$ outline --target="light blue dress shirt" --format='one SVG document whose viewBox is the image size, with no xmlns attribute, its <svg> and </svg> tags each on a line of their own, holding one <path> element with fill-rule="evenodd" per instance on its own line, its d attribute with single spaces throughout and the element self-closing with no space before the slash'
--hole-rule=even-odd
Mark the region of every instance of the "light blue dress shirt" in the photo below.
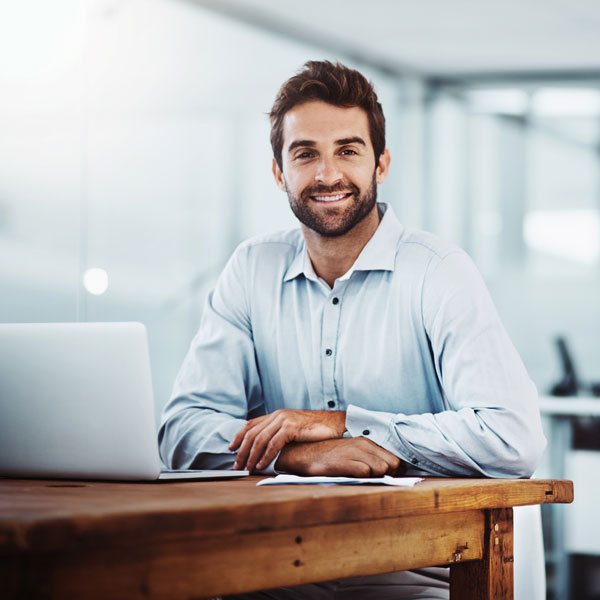
<svg viewBox="0 0 600 600">
<path fill-rule="evenodd" d="M 235 456 L 227 447 L 247 419 L 282 408 L 346 411 L 346 435 L 367 437 L 421 471 L 443 476 L 529 477 L 534 471 L 545 445 L 535 388 L 502 325 L 480 275 L 465 251 L 430 234 L 402 227 L 390 206 L 378 205 L 383 216 L 377 230 L 347 273 L 335 281 L 332 289 L 314 273 L 300 229 L 254 238 L 238 247 L 208 297 L 201 324 L 178 375 L 172 397 L 164 409 L 159 437 L 162 460 L 171 468 L 231 468 Z"/>
</svg>

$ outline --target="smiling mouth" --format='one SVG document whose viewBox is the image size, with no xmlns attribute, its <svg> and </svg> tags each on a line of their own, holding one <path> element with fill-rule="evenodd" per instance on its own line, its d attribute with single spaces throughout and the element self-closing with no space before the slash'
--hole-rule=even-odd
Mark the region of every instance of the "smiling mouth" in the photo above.
<svg viewBox="0 0 600 600">
<path fill-rule="evenodd" d="M 324 195 L 316 195 L 310 196 L 311 199 L 318 202 L 335 202 L 349 198 L 353 194 L 350 192 L 343 193 Z"/>
</svg>

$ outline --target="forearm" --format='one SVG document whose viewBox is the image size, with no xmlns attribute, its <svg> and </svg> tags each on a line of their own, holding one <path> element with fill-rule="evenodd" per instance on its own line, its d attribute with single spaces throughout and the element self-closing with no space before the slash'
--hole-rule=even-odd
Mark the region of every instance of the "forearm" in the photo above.
<svg viewBox="0 0 600 600">
<path fill-rule="evenodd" d="M 351 406 L 348 411 L 347 425 L 351 435 L 361 435 L 362 430 L 369 429 L 369 439 L 399 456 L 413 467 L 436 475 L 449 476 L 528 477 L 534 470 L 545 443 L 541 430 L 538 426 L 539 416 L 535 414 L 538 407 L 534 406 L 527 410 L 515 411 L 499 408 L 468 408 L 416 415 L 382 413 Z"/>
<path fill-rule="evenodd" d="M 395 475 L 402 475 L 406 470 L 406 464 L 393 454 L 364 437 L 356 438 L 333 439 L 316 442 L 294 442 L 286 445 L 282 450 L 275 464 L 276 471 L 305 475 L 346 476 L 359 477 L 378 477 L 386 474 Z"/>
<path fill-rule="evenodd" d="M 232 469 L 236 454 L 228 449 L 228 445 L 238 431 L 247 421 L 208 409 L 195 408 L 180 411 L 172 415 L 163 422 L 158 435 L 161 458 L 168 468 L 183 469 L 195 468 L 210 469 Z"/>
<path fill-rule="evenodd" d="M 301 475 L 309 475 L 312 463 L 312 458 L 315 453 L 314 445 L 319 442 L 293 442 L 286 445 L 281 451 L 274 465 L 276 471 Z"/>
</svg>

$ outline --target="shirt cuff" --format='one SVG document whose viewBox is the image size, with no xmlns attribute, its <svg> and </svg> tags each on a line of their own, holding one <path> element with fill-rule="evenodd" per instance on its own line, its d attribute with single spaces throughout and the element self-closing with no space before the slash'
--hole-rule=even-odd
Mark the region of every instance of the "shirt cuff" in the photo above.
<svg viewBox="0 0 600 600">
<path fill-rule="evenodd" d="M 393 413 L 376 411 L 370 411 L 354 405 L 348 405 L 346 413 L 346 428 L 352 438 L 362 436 L 367 438 L 385 448 L 389 438 L 390 430 L 393 426 L 395 414 Z"/>
<path fill-rule="evenodd" d="M 404 460 L 410 469 L 424 470 L 437 476 L 451 476 L 452 472 L 438 464 L 433 463 L 422 455 L 417 456 L 414 451 L 400 436 L 395 425 L 399 415 L 392 413 L 368 410 L 354 405 L 349 405 L 346 414 L 346 427 L 352 437 L 363 436 Z"/>
</svg>

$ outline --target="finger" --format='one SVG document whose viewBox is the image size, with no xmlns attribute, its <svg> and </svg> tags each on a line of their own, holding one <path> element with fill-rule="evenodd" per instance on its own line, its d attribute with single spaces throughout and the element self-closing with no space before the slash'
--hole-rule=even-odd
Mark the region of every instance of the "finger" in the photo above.
<svg viewBox="0 0 600 600">
<path fill-rule="evenodd" d="M 279 423 L 275 422 L 266 427 L 259 433 L 255 436 L 248 455 L 245 468 L 250 471 L 254 470 L 256 464 L 263 455 L 265 449 L 274 436 L 275 436 L 280 429 Z"/>
<path fill-rule="evenodd" d="M 236 450 L 239 446 L 249 428 L 249 423 L 247 423 L 235 436 L 229 446 L 228 445 L 229 450 Z"/>
<path fill-rule="evenodd" d="M 355 477 L 366 478 L 371 476 L 371 469 L 370 465 L 366 462 L 362 460 L 358 460 L 352 459 L 342 466 L 344 472 L 339 474 L 345 475 L 348 473 L 350 477 Z"/>
<path fill-rule="evenodd" d="M 361 447 L 361 449 L 370 454 L 386 461 L 391 468 L 396 468 L 401 461 L 396 455 L 369 439 L 362 437 L 357 440 Z"/>
<path fill-rule="evenodd" d="M 229 447 L 230 450 L 234 450 L 238 448 L 248 431 L 260 424 L 261 420 L 263 420 L 265 416 L 259 417 L 249 420 L 238 432 L 230 444 Z"/>
<path fill-rule="evenodd" d="M 249 469 L 248 464 L 248 459 L 254 445 L 256 438 L 266 429 L 275 433 L 274 426 L 276 429 L 276 423 L 269 423 L 268 420 L 263 420 L 255 426 L 248 430 L 239 448 L 236 458 L 235 464 L 240 468 Z M 269 438 L 263 443 L 266 445 L 270 438 Z M 260 455 L 255 458 L 259 459 Z"/>
<path fill-rule="evenodd" d="M 405 475 L 406 473 L 407 467 L 407 463 L 401 459 L 398 459 L 398 464 L 389 474 L 394 477 L 401 477 Z"/>
<path fill-rule="evenodd" d="M 397 469 L 401 461 L 398 457 L 386 450 L 378 446 L 374 449 L 377 451 L 372 454 L 373 458 L 373 464 L 377 466 L 378 477 L 384 474 L 391 474 Z"/>
<path fill-rule="evenodd" d="M 281 429 L 270 440 L 262 456 L 256 465 L 257 471 L 266 468 L 288 442 L 287 437 Z"/>
<path fill-rule="evenodd" d="M 388 470 L 388 474 L 395 475 L 399 470 L 403 462 L 399 457 L 391 453 L 390 452 L 386 460 L 387 460 L 389 466 Z"/>
<path fill-rule="evenodd" d="M 387 460 L 383 457 L 380 456 L 375 458 L 370 462 L 371 472 L 371 477 L 381 477 L 388 473 L 390 469 L 390 465 Z"/>
<path fill-rule="evenodd" d="M 238 432 L 233 439 L 229 446 L 229 450 L 234 450 L 238 448 L 244 438 L 246 434 L 255 424 L 255 418 L 247 422 Z"/>
<path fill-rule="evenodd" d="M 249 431 L 253 428 L 260 425 L 264 421 L 273 415 L 265 415 L 263 416 L 254 418 L 248 421 L 236 435 L 230 444 L 228 448 L 231 450 L 236 450 L 239 446 L 247 433 Z"/>
<path fill-rule="evenodd" d="M 381 476 L 385 474 L 391 474 L 395 472 L 402 462 L 397 456 L 366 438 L 359 438 L 358 445 L 362 454 L 364 453 L 365 460 L 372 468 L 372 476 Z"/>
<path fill-rule="evenodd" d="M 246 461 L 255 437 L 259 431 L 254 429 L 249 429 L 246 433 L 238 449 L 234 465 L 234 469 L 240 469 L 245 468 Z"/>
</svg>

